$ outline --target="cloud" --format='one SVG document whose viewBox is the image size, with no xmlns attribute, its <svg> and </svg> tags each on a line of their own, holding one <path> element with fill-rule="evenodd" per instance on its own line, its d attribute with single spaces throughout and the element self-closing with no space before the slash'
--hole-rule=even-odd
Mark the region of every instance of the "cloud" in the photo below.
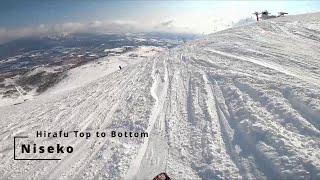
<svg viewBox="0 0 320 180">
<path fill-rule="evenodd" d="M 174 20 L 171 20 L 167 21 L 160 23 L 160 26 L 167 27 L 169 27 L 173 24 Z"/>
<path fill-rule="evenodd" d="M 132 21 L 122 21 L 117 21 L 96 21 L 88 23 L 68 22 L 60 24 L 42 24 L 35 26 L 30 27 L 10 28 L 0 28 L 0 43 L 4 43 L 13 40 L 24 37 L 40 36 L 53 35 L 70 33 L 85 32 L 129 32 L 142 31 L 143 28 L 139 26 L 136 22 Z"/>
<path fill-rule="evenodd" d="M 152 27 L 153 31 L 164 32 L 170 32 L 175 31 L 173 30 L 177 27 L 174 26 L 174 20 L 172 19 L 170 20 L 169 20 L 162 22 L 156 24 Z"/>
<path fill-rule="evenodd" d="M 169 17 L 165 20 L 161 19 L 142 19 L 134 21 L 130 20 L 99 21 L 94 21 L 86 23 L 74 22 L 68 22 L 57 24 L 42 24 L 35 26 L 30 27 L 10 28 L 0 28 L 0 44 L 13 40 L 18 39 L 23 37 L 40 36 L 54 35 L 87 32 L 113 32 L 124 33 L 128 32 L 132 33 L 137 32 L 163 32 L 180 33 L 178 32 L 187 33 L 210 33 L 231 27 L 231 23 L 236 19 L 217 16 L 207 14 L 201 15 L 193 14 L 189 16 L 183 16 Z M 239 21 L 237 24 L 244 23 Z"/>
<path fill-rule="evenodd" d="M 6 28 L 0 28 L 0 44 L 3 43 L 20 38 L 25 37 L 39 36 L 54 35 L 74 33 L 89 32 L 118 32 L 120 33 L 133 32 L 183 32 L 190 31 L 190 29 L 177 27 L 174 24 L 175 21 L 173 19 L 166 21 L 161 21 L 158 23 L 146 23 L 134 21 L 126 20 L 104 21 L 93 21 L 88 23 L 68 22 L 60 24 L 41 24 L 37 26 L 17 28 L 12 29 Z"/>
</svg>

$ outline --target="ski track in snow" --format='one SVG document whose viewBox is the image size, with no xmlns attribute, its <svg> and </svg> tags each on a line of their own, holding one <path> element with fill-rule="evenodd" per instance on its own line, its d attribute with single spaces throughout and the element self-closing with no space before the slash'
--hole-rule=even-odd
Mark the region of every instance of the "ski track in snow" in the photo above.
<svg viewBox="0 0 320 180">
<path fill-rule="evenodd" d="M 0 179 L 145 179 L 151 179 L 157 174 L 166 171 L 172 179 L 180 179 L 184 176 L 188 179 L 268 179 L 281 178 L 320 179 L 320 28 L 320 13 L 273 19 L 218 32 L 192 42 L 188 42 L 140 63 L 128 65 L 122 71 L 116 71 L 90 83 L 67 91 L 50 94 L 13 106 L 0 106 L 0 158 Z M 29 141 L 42 145 L 52 145 L 57 143 L 74 146 L 74 153 L 57 155 L 43 154 L 41 158 L 61 158 L 61 161 L 13 161 L 13 136 L 28 135 Z M 76 130 L 90 132 L 106 132 L 107 137 L 101 138 L 92 137 L 88 139 L 71 137 L 65 138 L 34 138 L 37 130 L 52 132 L 61 130 L 71 132 Z M 109 135 L 112 130 L 119 131 L 148 132 L 149 138 L 113 138 Z M 32 158 L 36 155 L 16 154 L 21 158 Z"/>
<path fill-rule="evenodd" d="M 153 79 L 153 83 L 150 92 L 151 96 L 155 99 L 155 103 L 154 108 L 151 113 L 151 114 L 148 127 L 146 131 L 149 134 L 153 133 L 151 131 L 153 128 L 161 109 L 160 108 L 161 106 L 159 102 L 159 98 L 156 92 L 157 88 L 158 90 L 159 73 L 157 73 L 155 65 L 156 60 L 155 58 L 154 62 L 151 75 Z M 146 138 L 140 148 L 137 156 L 135 160 L 131 164 L 126 176 L 126 179 L 132 179 L 133 177 L 136 178 L 142 159 L 144 156 L 148 145 L 149 139 L 150 138 Z M 165 72 L 165 76 L 164 81 L 167 81 L 167 72 Z M 165 86 L 162 92 L 167 92 Z"/>
</svg>

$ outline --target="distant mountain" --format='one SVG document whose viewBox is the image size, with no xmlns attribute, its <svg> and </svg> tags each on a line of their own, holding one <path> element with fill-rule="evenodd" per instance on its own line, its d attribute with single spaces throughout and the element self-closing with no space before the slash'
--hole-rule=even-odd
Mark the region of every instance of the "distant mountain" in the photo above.
<svg viewBox="0 0 320 180">
<path fill-rule="evenodd" d="M 40 94 L 61 81 L 66 77 L 67 72 L 71 69 L 106 56 L 111 55 L 106 49 L 110 49 L 128 47 L 133 47 L 125 51 L 133 50 L 141 46 L 164 47 L 170 48 L 182 43 L 187 39 L 192 39 L 196 37 L 186 34 L 136 33 L 119 34 L 115 33 L 99 34 L 87 33 L 77 33 L 73 34 L 65 34 L 53 36 L 23 38 L 0 45 L 0 103 L 2 98 L 11 98 L 16 99 L 21 96 L 17 87 L 26 94 L 31 93 L 35 95 Z"/>
</svg>

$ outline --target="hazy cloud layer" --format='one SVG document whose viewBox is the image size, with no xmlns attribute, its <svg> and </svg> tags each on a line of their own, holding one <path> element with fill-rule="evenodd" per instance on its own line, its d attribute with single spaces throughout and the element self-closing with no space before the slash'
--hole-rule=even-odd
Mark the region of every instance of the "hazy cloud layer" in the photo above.
<svg viewBox="0 0 320 180">
<path fill-rule="evenodd" d="M 240 19 L 238 23 L 233 24 L 233 19 L 226 20 L 220 17 L 211 17 L 193 16 L 186 19 L 193 19 L 193 21 L 198 20 L 198 23 L 191 23 L 184 18 L 177 19 L 173 18 L 162 21 L 155 22 L 137 21 L 124 20 L 108 21 L 95 21 L 87 23 L 69 22 L 64 23 L 60 24 L 43 24 L 36 26 L 30 27 L 14 28 L 16 29 L 2 28 L 0 26 L 0 44 L 23 37 L 38 36 L 54 35 L 74 33 L 81 32 L 171 32 L 196 33 L 213 32 L 225 29 L 229 27 L 245 23 L 252 22 L 252 18 Z M 207 26 L 211 24 L 213 26 Z M 203 31 L 204 28 L 207 31 Z"/>
<path fill-rule="evenodd" d="M 6 42 L 23 37 L 38 36 L 52 35 L 73 33 L 82 32 L 149 32 L 153 31 L 162 32 L 178 32 L 187 31 L 180 28 L 175 27 L 173 23 L 175 20 L 171 20 L 154 24 L 145 24 L 140 22 L 119 20 L 117 21 L 110 21 L 106 22 L 102 21 L 96 21 L 88 23 L 67 22 L 67 23 L 50 25 L 44 24 L 36 26 L 11 29 L 7 28 L 0 28 L 0 43 Z"/>
<path fill-rule="evenodd" d="M 170 21 L 166 21 L 159 24 L 164 27 L 169 27 L 173 24 L 174 20 L 168 20 Z"/>
<path fill-rule="evenodd" d="M 87 32 L 110 31 L 122 32 L 123 31 L 129 31 L 136 30 L 134 24 L 127 22 L 104 22 L 97 21 L 86 24 L 71 22 L 60 24 L 48 25 L 44 24 L 38 25 L 40 26 L 28 27 L 18 28 L 14 29 L 0 28 L 0 43 L 3 43 L 12 40 L 17 39 L 22 37 L 35 36 L 53 35 L 66 33 Z"/>
</svg>

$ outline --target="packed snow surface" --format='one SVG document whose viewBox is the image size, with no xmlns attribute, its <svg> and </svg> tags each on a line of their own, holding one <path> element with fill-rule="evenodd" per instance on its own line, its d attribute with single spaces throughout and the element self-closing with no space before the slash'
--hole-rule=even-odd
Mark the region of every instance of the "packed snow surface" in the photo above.
<svg viewBox="0 0 320 180">
<path fill-rule="evenodd" d="M 160 53 L 151 58 L 106 75 L 97 80 L 69 91 L 50 94 L 18 105 L 1 107 L 0 112 L 1 127 L 0 132 L 0 179 L 14 178 L 21 179 L 77 179 L 81 178 L 100 179 L 151 179 L 161 172 L 166 172 L 173 179 L 244 179 L 289 178 L 320 179 L 320 18 L 320 13 L 278 18 L 233 28 L 215 33 L 203 38 Z M 63 145 L 72 145 L 75 151 L 70 154 L 45 154 L 40 158 L 62 158 L 54 161 L 13 161 L 13 136 L 28 136 L 29 142 L 45 145 L 53 145 L 59 142 Z M 35 138 L 36 130 L 51 132 L 71 132 L 75 131 L 92 132 L 107 132 L 107 137 L 78 138 L 71 136 L 67 138 Z M 110 131 L 125 132 L 147 132 L 150 136 L 143 138 L 110 137 Z M 19 158 L 30 158 L 38 156 L 18 153 Z"/>
</svg>

